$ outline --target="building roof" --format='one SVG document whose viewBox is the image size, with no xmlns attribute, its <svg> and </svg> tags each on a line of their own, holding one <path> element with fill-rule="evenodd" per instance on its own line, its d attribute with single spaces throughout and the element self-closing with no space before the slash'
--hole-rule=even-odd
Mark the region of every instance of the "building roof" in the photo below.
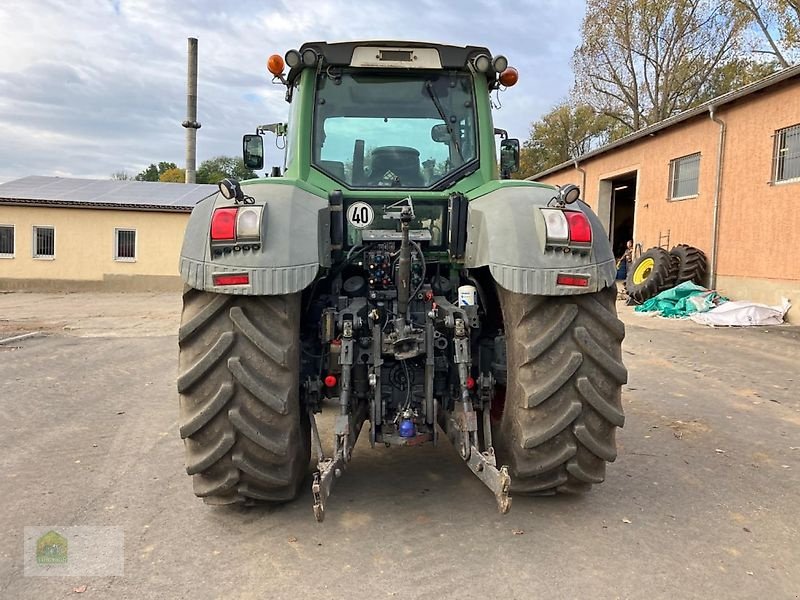
<svg viewBox="0 0 800 600">
<path fill-rule="evenodd" d="M 688 110 L 632 133 L 609 144 L 603 146 L 574 159 L 569 160 L 527 178 L 532 181 L 574 165 L 576 161 L 581 162 L 593 157 L 601 155 L 611 150 L 636 141 L 679 123 L 709 112 L 712 108 L 717 109 L 722 106 L 739 100 L 754 93 L 791 79 L 800 75 L 800 64 L 779 71 L 765 78 L 735 90 L 719 96 Z"/>
<path fill-rule="evenodd" d="M 157 182 L 80 179 L 38 176 L 30 176 L 0 184 L 0 204 L 73 207 L 130 210 L 153 211 L 190 212 L 199 201 L 217 192 L 217 186 L 208 184 L 182 184 Z"/>
</svg>

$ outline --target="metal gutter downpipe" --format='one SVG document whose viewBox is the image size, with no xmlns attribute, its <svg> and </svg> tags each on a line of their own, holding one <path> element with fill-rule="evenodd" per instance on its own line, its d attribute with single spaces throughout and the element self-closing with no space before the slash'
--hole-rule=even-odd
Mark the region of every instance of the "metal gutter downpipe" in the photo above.
<svg viewBox="0 0 800 600">
<path fill-rule="evenodd" d="M 709 273 L 709 289 L 716 289 L 718 262 L 719 229 L 720 201 L 722 172 L 724 161 L 724 147 L 726 135 L 726 123 L 717 117 L 715 113 L 715 108 L 713 104 L 709 106 L 709 115 L 712 121 L 720 125 L 719 134 L 716 176 L 713 206 L 713 218 L 712 243 Z"/>
<path fill-rule="evenodd" d="M 574 161 L 574 168 L 582 174 L 582 178 L 581 193 L 585 202 L 586 186 L 586 171 L 579 166 L 579 162 L 576 158 Z"/>
</svg>

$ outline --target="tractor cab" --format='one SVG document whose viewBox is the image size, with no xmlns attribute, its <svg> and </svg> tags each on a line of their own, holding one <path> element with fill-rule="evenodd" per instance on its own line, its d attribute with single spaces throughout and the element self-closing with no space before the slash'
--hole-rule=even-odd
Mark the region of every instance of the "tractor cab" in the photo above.
<svg viewBox="0 0 800 600">
<path fill-rule="evenodd" d="M 263 149 L 259 134 L 267 129 L 286 135 L 285 176 L 307 181 L 324 189 L 339 185 L 345 191 L 441 192 L 455 188 L 465 192 L 499 176 L 489 94 L 495 90 L 516 84 L 518 75 L 503 56 L 493 57 L 487 48 L 401 42 L 352 42 L 332 44 L 305 43 L 300 49 L 269 57 L 268 66 L 276 81 L 286 86 L 286 99 L 291 105 L 289 123 L 284 126 L 264 126 L 254 135 L 245 136 L 245 162 L 253 168 L 263 168 Z M 502 173 L 507 177 L 518 168 L 519 140 L 502 139 Z"/>
</svg>

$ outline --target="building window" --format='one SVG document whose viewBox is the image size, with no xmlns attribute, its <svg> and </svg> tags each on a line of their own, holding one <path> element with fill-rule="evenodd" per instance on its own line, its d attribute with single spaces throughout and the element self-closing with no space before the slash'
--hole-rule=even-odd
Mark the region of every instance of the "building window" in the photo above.
<svg viewBox="0 0 800 600">
<path fill-rule="evenodd" d="M 128 229 L 115 229 L 115 249 L 114 260 L 121 261 L 131 262 L 136 260 L 136 230 Z"/>
<path fill-rule="evenodd" d="M 13 225 L 0 225 L 0 258 L 14 258 L 15 250 L 15 230 Z"/>
<path fill-rule="evenodd" d="M 775 135 L 774 165 L 773 178 L 774 182 L 786 181 L 800 179 L 800 124 L 794 126 L 778 130 Z"/>
<path fill-rule="evenodd" d="M 692 197 L 698 195 L 700 152 L 670 161 L 670 193 L 669 198 L 672 200 L 682 199 Z"/>
<path fill-rule="evenodd" d="M 33 258 L 50 259 L 55 258 L 55 231 L 53 227 L 33 226 Z"/>
</svg>

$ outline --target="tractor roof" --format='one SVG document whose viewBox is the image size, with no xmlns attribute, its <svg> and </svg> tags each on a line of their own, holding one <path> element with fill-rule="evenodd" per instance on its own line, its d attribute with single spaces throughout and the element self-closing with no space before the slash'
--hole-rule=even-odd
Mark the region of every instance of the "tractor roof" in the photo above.
<svg viewBox="0 0 800 600">
<path fill-rule="evenodd" d="M 345 67 L 400 68 L 467 69 L 470 60 L 483 53 L 491 58 L 492 54 L 487 48 L 476 46 L 457 46 L 433 43 L 393 40 L 366 40 L 334 43 L 322 42 L 310 42 L 303 44 L 299 50 L 300 55 L 309 48 L 316 53 L 324 65 Z M 298 76 L 303 65 L 290 69 L 288 80 L 293 80 Z M 497 74 L 491 70 L 485 75 L 493 80 Z"/>
</svg>

